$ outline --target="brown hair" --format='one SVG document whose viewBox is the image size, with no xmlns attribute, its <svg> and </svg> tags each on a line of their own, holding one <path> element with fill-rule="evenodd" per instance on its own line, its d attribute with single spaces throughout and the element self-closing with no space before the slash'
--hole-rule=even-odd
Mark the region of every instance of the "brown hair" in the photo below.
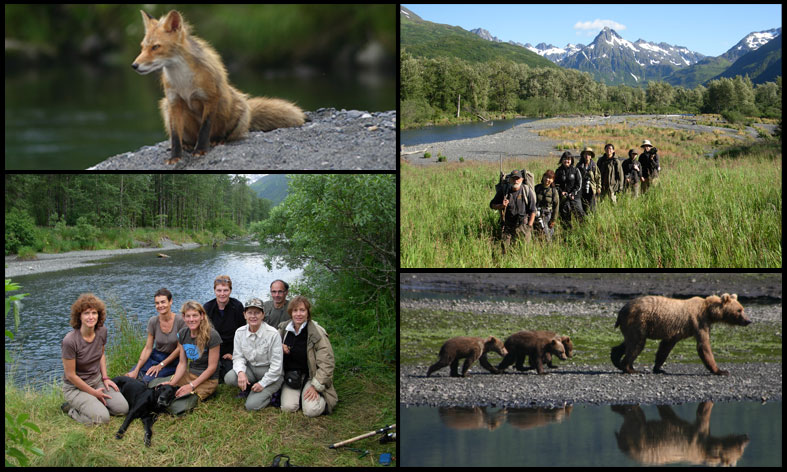
<svg viewBox="0 0 787 472">
<path fill-rule="evenodd" d="M 191 300 L 184 303 L 181 308 L 181 316 L 185 317 L 186 310 L 196 310 L 202 317 L 197 333 L 196 342 L 200 357 L 201 356 L 210 338 L 210 333 L 212 328 L 212 324 L 209 319 L 204 308 L 200 303 L 193 300 Z"/>
<path fill-rule="evenodd" d="M 157 290 L 154 295 L 154 299 L 159 296 L 166 296 L 169 301 L 172 301 L 172 294 L 169 290 L 165 288 L 160 288 L 162 289 Z"/>
<path fill-rule="evenodd" d="M 550 187 L 554 187 L 555 186 L 554 181 L 555 177 L 555 173 L 553 170 L 549 169 L 543 174 L 542 179 L 542 183 L 543 181 L 544 176 L 545 177 L 553 180 L 552 185 L 551 183 Z"/>
<path fill-rule="evenodd" d="M 231 291 L 232 289 L 232 282 L 229 276 L 227 275 L 220 275 L 215 278 L 214 283 L 214 290 L 218 284 L 222 284 L 228 286 Z"/>
<path fill-rule="evenodd" d="M 292 319 L 292 313 L 293 309 L 297 307 L 298 305 L 303 304 L 307 311 L 307 320 L 311 322 L 311 304 L 307 298 L 299 295 L 293 298 L 288 305 L 287 311 Z"/>
<path fill-rule="evenodd" d="M 86 294 L 81 294 L 71 307 L 70 326 L 76 329 L 81 329 L 81 320 L 80 315 L 89 308 L 95 309 L 98 313 L 98 320 L 95 329 L 102 327 L 106 318 L 106 307 L 104 302 L 91 293 L 84 293 Z"/>
</svg>

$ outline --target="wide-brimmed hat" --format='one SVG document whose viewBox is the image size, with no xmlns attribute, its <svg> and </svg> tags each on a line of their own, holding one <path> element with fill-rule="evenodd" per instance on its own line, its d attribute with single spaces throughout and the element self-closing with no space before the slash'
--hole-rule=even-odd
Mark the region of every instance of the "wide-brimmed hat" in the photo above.
<svg viewBox="0 0 787 472">
<path fill-rule="evenodd" d="M 640 147 L 648 146 L 653 147 L 650 141 L 648 140 L 643 140 L 643 142 L 641 146 Z"/>
<path fill-rule="evenodd" d="M 580 156 L 584 155 L 585 154 L 590 154 L 590 157 L 593 158 L 595 157 L 595 154 L 592 148 L 588 147 L 585 147 L 580 154 Z"/>
</svg>

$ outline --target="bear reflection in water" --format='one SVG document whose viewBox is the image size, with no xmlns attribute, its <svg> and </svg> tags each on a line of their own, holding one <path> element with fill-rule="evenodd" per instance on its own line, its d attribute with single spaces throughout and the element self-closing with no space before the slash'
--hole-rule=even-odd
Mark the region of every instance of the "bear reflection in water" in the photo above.
<svg viewBox="0 0 787 472">
<path fill-rule="evenodd" d="M 482 406 L 468 407 L 440 407 L 438 411 L 441 422 L 448 428 L 459 430 L 487 429 L 491 432 L 508 421 L 509 425 L 522 430 L 534 428 L 554 423 L 559 423 L 568 418 L 573 407 L 569 405 L 563 408 L 504 408 L 497 411 L 491 411 Z"/>
<path fill-rule="evenodd" d="M 638 405 L 613 405 L 611 410 L 624 416 L 624 421 L 616 436 L 619 448 L 632 459 L 646 465 L 663 465 L 677 463 L 686 463 L 710 466 L 734 466 L 741 457 L 749 441 L 748 436 L 744 434 L 715 437 L 710 434 L 710 415 L 713 402 L 703 402 L 698 405 L 695 422 L 685 421 L 677 416 L 671 407 L 667 405 L 658 406 L 660 420 L 647 421 L 645 414 Z"/>
</svg>

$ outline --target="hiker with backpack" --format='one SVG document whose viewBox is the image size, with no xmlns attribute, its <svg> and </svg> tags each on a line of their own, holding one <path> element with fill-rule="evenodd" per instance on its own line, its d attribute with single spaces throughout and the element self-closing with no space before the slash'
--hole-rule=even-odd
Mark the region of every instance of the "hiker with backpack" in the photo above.
<svg viewBox="0 0 787 472">
<path fill-rule="evenodd" d="M 571 218 L 572 212 L 581 223 L 585 215 L 580 202 L 580 192 L 582 188 L 582 177 L 580 172 L 574 165 L 574 157 L 569 151 L 565 151 L 561 157 L 558 168 L 555 172 L 555 184 L 558 189 L 560 196 L 560 210 L 561 220 L 565 223 L 567 227 L 571 228 Z"/>
<path fill-rule="evenodd" d="M 639 161 L 642 166 L 642 176 L 644 179 L 642 186 L 642 193 L 644 193 L 652 186 L 657 185 L 660 169 L 658 150 L 653 146 L 649 140 L 644 140 L 641 146 L 643 150 L 639 157 Z"/>
<path fill-rule="evenodd" d="M 541 183 L 535 186 L 536 203 L 537 211 L 534 228 L 537 233 L 543 233 L 547 241 L 550 241 L 554 233 L 554 227 L 556 222 L 559 203 L 559 193 L 554 184 L 555 173 L 551 170 L 547 170 L 542 177 Z"/>
<path fill-rule="evenodd" d="M 500 211 L 501 238 L 503 253 L 505 253 L 507 245 L 522 236 L 526 242 L 530 240 L 534 221 L 536 214 L 536 198 L 533 190 L 532 179 L 530 184 L 525 184 L 525 171 L 515 170 L 500 180 L 496 188 L 496 193 L 489 205 L 491 209 Z"/>
</svg>

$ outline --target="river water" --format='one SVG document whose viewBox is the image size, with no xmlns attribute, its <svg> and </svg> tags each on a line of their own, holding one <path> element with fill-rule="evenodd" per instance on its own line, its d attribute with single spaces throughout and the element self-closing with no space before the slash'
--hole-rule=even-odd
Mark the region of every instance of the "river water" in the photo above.
<svg viewBox="0 0 787 472">
<path fill-rule="evenodd" d="M 234 283 L 231 296 L 244 302 L 252 297 L 270 300 L 270 282 L 281 279 L 291 283 L 302 275 L 302 269 L 285 267 L 277 269 L 275 262 L 270 272 L 264 265 L 264 250 L 254 241 L 232 241 L 216 248 L 206 247 L 190 250 L 165 251 L 169 258 L 158 258 L 154 252 L 113 257 L 96 266 L 18 277 L 12 279 L 23 287 L 21 292 L 31 294 L 24 299 L 20 315 L 20 326 L 14 341 L 6 340 L 6 347 L 16 359 L 16 365 L 5 365 L 6 379 L 11 375 L 18 385 L 40 385 L 62 377 L 61 341 L 69 330 L 70 307 L 81 293 L 92 292 L 106 303 L 108 314 L 106 324 L 110 338 L 116 333 L 117 313 L 125 311 L 130 321 L 143 333 L 148 319 L 158 313 L 154 310 L 153 295 L 158 288 L 167 287 L 173 294 L 173 311 L 179 312 L 181 304 L 192 299 L 204 303 L 214 298 L 213 281 L 217 275 L 229 275 Z M 13 329 L 13 315 L 7 315 L 5 322 L 7 328 Z"/>
<path fill-rule="evenodd" d="M 454 125 L 436 126 L 406 130 L 402 130 L 400 134 L 401 144 L 405 146 L 409 146 L 462 139 L 473 138 L 498 133 L 512 128 L 517 125 L 534 121 L 541 118 L 515 118 L 517 119 L 499 120 L 495 120 L 488 122 L 477 122 Z"/>
<path fill-rule="evenodd" d="M 400 407 L 400 466 L 484 467 L 541 466 L 554 467 L 686 465 L 782 466 L 782 403 L 736 402 L 704 402 L 675 405 L 634 405 L 616 406 L 572 405 L 555 409 L 535 408 L 513 409 L 489 407 Z"/>
</svg>

